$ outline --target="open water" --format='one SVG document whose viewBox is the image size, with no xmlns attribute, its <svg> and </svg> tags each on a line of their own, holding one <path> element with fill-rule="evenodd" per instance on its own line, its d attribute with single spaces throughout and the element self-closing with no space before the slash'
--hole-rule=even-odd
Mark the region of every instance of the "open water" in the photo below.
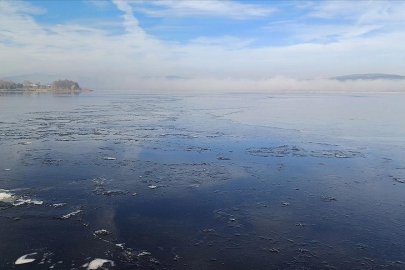
<svg viewBox="0 0 405 270">
<path fill-rule="evenodd" d="M 0 269 L 405 269 L 405 95 L 351 95 L 191 94 L 146 94 L 113 91 L 84 93 L 73 95 L 0 93 Z"/>
</svg>

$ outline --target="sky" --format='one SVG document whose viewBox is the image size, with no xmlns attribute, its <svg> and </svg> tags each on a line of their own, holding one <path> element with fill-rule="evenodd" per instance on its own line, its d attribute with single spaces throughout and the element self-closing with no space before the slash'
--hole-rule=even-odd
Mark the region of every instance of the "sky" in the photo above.
<svg viewBox="0 0 405 270">
<path fill-rule="evenodd" d="M 353 89 L 396 90 L 405 89 L 402 82 L 348 82 L 344 83 L 329 80 L 330 77 L 349 74 L 382 73 L 405 75 L 405 12 L 405 1 L 280 1 L 272 0 L 252 1 L 210 0 L 135 1 L 111 0 L 28 1 L 0 0 L 0 78 L 28 74 L 39 74 L 78 80 L 82 86 L 99 89 L 143 89 L 184 90 L 199 89 L 208 91 L 231 90 L 271 91 L 283 89 L 300 90 L 349 90 Z"/>
</svg>

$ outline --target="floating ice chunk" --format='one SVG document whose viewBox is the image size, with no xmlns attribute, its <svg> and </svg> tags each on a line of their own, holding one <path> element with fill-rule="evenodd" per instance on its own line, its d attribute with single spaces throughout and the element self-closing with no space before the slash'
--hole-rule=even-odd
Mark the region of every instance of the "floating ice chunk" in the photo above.
<svg viewBox="0 0 405 270">
<path fill-rule="evenodd" d="M 62 219 L 67 219 L 78 214 L 82 213 L 84 211 L 82 210 L 79 210 L 72 212 L 65 215 L 60 218 Z"/>
<path fill-rule="evenodd" d="M 93 192 L 97 195 L 104 195 L 108 196 L 121 195 L 125 195 L 129 193 L 129 191 L 125 191 L 117 189 L 113 190 L 107 190 L 103 187 L 97 187 Z"/>
<path fill-rule="evenodd" d="M 26 258 L 29 256 L 35 255 L 38 253 L 34 252 L 36 253 L 32 253 L 24 255 L 17 259 L 14 264 L 17 265 L 25 264 L 30 263 L 35 261 L 35 259 L 31 258 Z"/>
<path fill-rule="evenodd" d="M 102 230 L 96 230 L 94 233 L 94 235 L 110 235 L 111 233 L 111 232 L 104 229 L 100 229 Z"/>
<path fill-rule="evenodd" d="M 14 198 L 12 194 L 7 190 L 0 189 L 0 201 L 6 202 L 10 202 L 13 201 L 13 197 Z"/>
<path fill-rule="evenodd" d="M 335 157 L 338 158 L 348 158 L 348 156 L 344 155 L 345 154 L 335 153 Z"/>
<path fill-rule="evenodd" d="M 8 193 L 2 192 L 0 192 L 0 201 L 6 200 L 7 199 L 12 198 L 12 195 Z"/>
<path fill-rule="evenodd" d="M 24 145 L 30 145 L 33 143 L 28 141 L 26 142 L 22 142 L 19 144 Z"/>
<path fill-rule="evenodd" d="M 122 249 L 126 248 L 123 246 L 126 244 L 122 243 L 119 243 L 121 244 L 115 244 L 116 246 Z"/>
<path fill-rule="evenodd" d="M 51 205 L 56 208 L 62 207 L 67 205 L 65 204 L 67 203 L 58 203 Z"/>
<path fill-rule="evenodd" d="M 42 201 L 33 200 L 29 199 L 20 199 L 16 200 L 13 204 L 13 206 L 18 206 L 31 204 L 36 205 L 43 205 L 44 202 Z"/>
<path fill-rule="evenodd" d="M 200 184 L 192 184 L 188 186 L 188 188 L 195 189 L 196 189 L 200 187 Z"/>
<path fill-rule="evenodd" d="M 160 263 L 156 258 L 150 258 L 150 260 L 149 261 L 157 265 L 161 264 Z"/>
<path fill-rule="evenodd" d="M 104 178 L 95 178 L 91 181 L 96 185 L 103 185 L 105 183 L 106 179 Z"/>
<path fill-rule="evenodd" d="M 104 157 L 104 160 L 116 160 L 116 158 L 112 157 Z"/>
<path fill-rule="evenodd" d="M 96 258 L 89 263 L 87 267 L 87 270 L 94 270 L 99 269 L 105 265 L 106 263 L 110 264 L 110 266 L 114 266 L 115 265 L 113 261 L 109 260 Z"/>
<path fill-rule="evenodd" d="M 400 179 L 401 178 L 394 177 L 393 179 L 397 182 L 401 183 L 405 183 L 405 181 Z"/>
<path fill-rule="evenodd" d="M 338 200 L 334 197 L 328 197 L 321 195 L 321 197 L 320 197 L 323 202 L 329 202 L 336 201 Z"/>
</svg>

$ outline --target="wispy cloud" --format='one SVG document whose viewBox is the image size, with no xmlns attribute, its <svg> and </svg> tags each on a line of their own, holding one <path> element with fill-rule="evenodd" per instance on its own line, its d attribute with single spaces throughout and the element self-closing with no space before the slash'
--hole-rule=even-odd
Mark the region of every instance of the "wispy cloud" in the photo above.
<svg viewBox="0 0 405 270">
<path fill-rule="evenodd" d="M 136 9 L 150 16 L 161 17 L 176 17 L 178 16 L 183 17 L 206 16 L 217 16 L 236 19 L 244 19 L 258 17 L 266 17 L 276 11 L 276 9 L 267 5 L 248 4 L 225 0 L 188 1 L 184 0 L 170 0 L 166 1 L 148 1 L 146 6 L 144 1 L 134 1 L 133 3 L 137 5 Z"/>
<path fill-rule="evenodd" d="M 139 27 L 139 23 L 138 19 L 134 16 L 132 7 L 126 2 L 125 1 L 117 0 L 113 0 L 113 2 L 117 7 L 117 8 L 123 12 L 124 12 L 123 19 L 124 17 L 124 25 L 127 31 L 130 33 L 134 34 L 139 37 L 139 36 L 143 36 L 146 34 L 145 33 L 141 27 Z"/>
<path fill-rule="evenodd" d="M 12 13 L 16 12 L 30 14 L 42 14 L 46 12 L 46 9 L 39 7 L 38 7 L 28 2 L 18 1 L 0 1 L 0 9 L 2 13 L 2 14 L 6 14 L 8 12 Z"/>
<path fill-rule="evenodd" d="M 405 21 L 405 2 L 401 1 L 322 1 L 315 5 L 311 6 L 311 9 L 308 13 L 309 16 L 314 18 L 347 20 L 352 21 L 358 24 L 388 23 L 403 22 Z"/>
<path fill-rule="evenodd" d="M 98 8 L 102 8 L 103 9 L 108 7 L 110 3 L 110 1 L 106 0 L 87 0 L 83 1 L 87 4 L 90 4 Z"/>
<path fill-rule="evenodd" d="M 288 38 L 291 42 L 300 43 L 298 42 L 331 43 L 341 40 L 359 37 L 384 28 L 384 26 L 375 24 L 371 25 L 355 25 L 346 23 L 344 24 L 322 24 L 308 23 L 293 21 L 269 23 L 261 29 L 271 32 L 278 32 L 289 33 Z"/>
<path fill-rule="evenodd" d="M 245 47 L 254 42 L 254 40 L 252 39 L 242 39 L 235 37 L 231 36 L 213 37 L 206 37 L 202 36 L 192 40 L 191 41 L 192 44 L 200 45 L 205 46 L 217 46 L 222 48 L 231 49 L 240 49 Z"/>
<path fill-rule="evenodd" d="M 299 17 L 285 21 L 274 21 L 263 27 L 264 30 L 275 32 L 285 31 L 288 35 L 288 40 L 297 43 L 301 42 L 330 43 L 336 42 L 341 40 L 352 39 L 372 34 L 375 36 L 385 33 L 396 32 L 396 31 L 403 32 L 405 29 L 404 25 L 405 21 L 405 2 L 399 1 L 318 1 L 316 2 L 308 2 L 302 3 L 298 8 L 305 11 Z"/>
<path fill-rule="evenodd" d="M 312 10 L 309 12 L 309 16 L 319 18 L 328 19 L 332 19 L 337 17 L 347 19 L 355 19 L 359 17 L 359 15 L 363 13 L 365 5 L 369 5 L 364 1 L 323 1 L 308 7 Z"/>
</svg>

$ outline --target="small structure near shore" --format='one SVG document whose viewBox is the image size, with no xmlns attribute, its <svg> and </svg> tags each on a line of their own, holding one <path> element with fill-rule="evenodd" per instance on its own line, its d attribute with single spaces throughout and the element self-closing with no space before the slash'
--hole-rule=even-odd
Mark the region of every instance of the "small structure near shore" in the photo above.
<svg viewBox="0 0 405 270">
<path fill-rule="evenodd" d="M 9 81 L 0 80 L 0 91 L 14 91 L 47 92 L 59 92 L 57 93 L 63 92 L 76 93 L 93 91 L 88 89 L 82 89 L 78 83 L 67 79 L 63 80 L 58 80 L 51 83 L 53 84 L 41 84 L 40 82 L 34 83 L 30 83 L 32 82 L 26 80 L 22 83 L 16 83 Z"/>
</svg>

